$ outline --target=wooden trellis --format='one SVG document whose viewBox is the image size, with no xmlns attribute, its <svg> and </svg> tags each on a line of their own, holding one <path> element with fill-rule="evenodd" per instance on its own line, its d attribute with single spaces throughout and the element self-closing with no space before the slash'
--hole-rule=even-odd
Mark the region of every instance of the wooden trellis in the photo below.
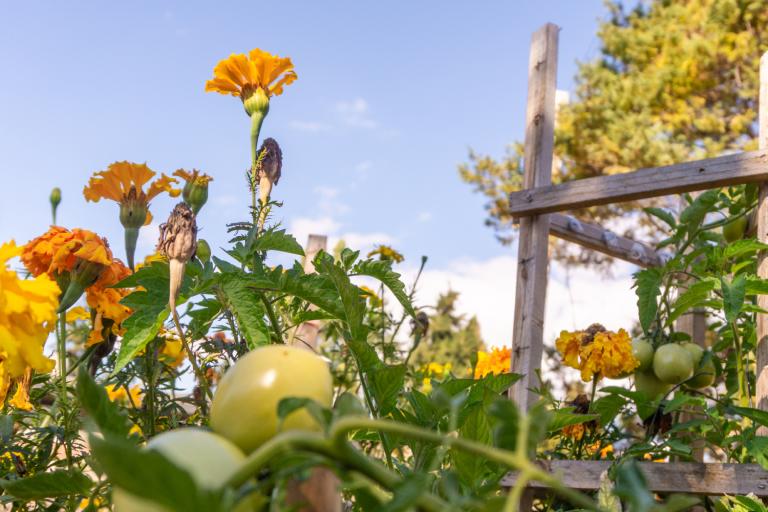
<svg viewBox="0 0 768 512">
<path fill-rule="evenodd" d="M 549 260 L 547 239 L 551 235 L 644 267 L 659 265 L 663 258 L 651 247 L 616 235 L 600 227 L 557 213 L 574 209 L 749 183 L 759 183 L 760 190 L 756 219 L 756 237 L 763 242 L 768 242 L 768 83 L 768 52 L 762 57 L 760 69 L 759 124 L 759 150 L 613 175 L 594 177 L 554 185 L 551 180 L 553 155 L 558 36 L 559 26 L 547 24 L 533 34 L 529 58 L 528 85 L 524 155 L 524 189 L 511 194 L 508 213 L 520 220 L 511 371 L 524 375 L 510 391 L 510 396 L 522 409 L 528 409 L 537 398 L 531 389 L 539 387 L 536 370 L 542 366 L 543 330 Z M 756 464 L 716 464 L 699 462 L 639 463 L 651 491 L 717 495 L 722 494 L 768 496 L 768 473 Z M 564 461 L 542 461 L 543 466 L 560 477 L 570 487 L 585 490 L 598 489 L 600 473 L 610 466 L 610 461 Z M 757 314 L 757 401 L 759 409 L 768 410 L 768 315 Z M 684 328 L 697 341 L 703 338 L 703 318 L 695 313 Z M 758 277 L 768 278 L 768 255 L 760 254 L 758 265 Z M 759 295 L 758 306 L 768 310 L 768 295 Z M 531 490 L 521 504 L 520 510 L 530 510 Z M 512 472 L 505 480 L 505 485 L 513 486 L 516 475 Z M 533 482 L 528 486 L 532 490 L 543 486 Z"/>
</svg>

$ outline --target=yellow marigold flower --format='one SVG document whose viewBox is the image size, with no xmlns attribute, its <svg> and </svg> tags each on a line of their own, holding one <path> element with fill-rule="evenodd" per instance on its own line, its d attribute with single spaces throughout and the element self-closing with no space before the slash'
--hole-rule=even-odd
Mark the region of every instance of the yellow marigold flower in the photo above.
<svg viewBox="0 0 768 512">
<path fill-rule="evenodd" d="M 581 360 L 580 368 L 582 381 L 590 382 L 594 376 L 612 378 L 616 378 L 632 372 L 640 363 L 633 353 L 631 339 L 628 333 L 621 328 L 617 333 L 606 331 L 596 333 L 592 342 L 586 344 L 582 347 L 580 356 Z"/>
<path fill-rule="evenodd" d="M 22 249 L 16 246 L 14 241 L 0 246 L 0 361 L 3 374 L 15 378 L 20 377 L 28 367 L 39 372 L 48 372 L 53 368 L 54 362 L 43 354 L 44 345 L 50 331 L 55 325 L 60 290 L 57 283 L 44 274 L 32 279 L 19 279 L 17 273 L 8 269 L 7 261 L 21 254 Z"/>
<path fill-rule="evenodd" d="M 172 174 L 185 180 L 185 185 L 182 192 L 183 199 L 192 209 L 196 215 L 202 207 L 207 202 L 208 196 L 208 184 L 213 178 L 195 169 L 190 172 L 183 169 L 178 169 Z"/>
<path fill-rule="evenodd" d="M 213 179 L 212 177 L 195 169 L 191 171 L 187 171 L 184 169 L 178 169 L 172 174 L 185 180 L 185 182 L 200 185 L 208 185 Z"/>
<path fill-rule="evenodd" d="M 563 357 L 564 364 L 575 369 L 579 369 L 579 361 L 578 359 L 581 346 L 585 333 L 582 331 L 571 332 L 565 331 L 561 331 L 560 336 L 555 340 L 556 348 Z"/>
<path fill-rule="evenodd" d="M 368 253 L 368 257 L 378 256 L 380 260 L 384 260 L 393 261 L 397 263 L 404 261 L 404 256 L 392 248 L 388 246 L 384 245 L 378 245 L 375 249 Z"/>
<path fill-rule="evenodd" d="M 105 386 L 110 401 L 123 403 L 126 404 L 131 404 L 138 408 L 141 407 L 142 401 L 142 391 L 139 386 L 134 386 L 130 388 L 130 395 L 126 391 L 125 386 L 116 387 L 114 384 Z"/>
<path fill-rule="evenodd" d="M 440 378 L 448 376 L 452 367 L 451 363 L 442 364 L 435 362 L 430 362 L 422 367 L 421 371 L 424 375 L 422 382 L 422 392 L 429 393 L 433 390 L 432 383 L 432 378 Z"/>
<path fill-rule="evenodd" d="M 239 96 L 244 102 L 259 89 L 268 96 L 281 95 L 284 87 L 297 79 L 291 59 L 287 57 L 279 57 L 257 48 L 251 51 L 249 55 L 241 54 L 233 54 L 218 63 L 214 69 L 214 78 L 206 82 L 204 91 Z"/>
<path fill-rule="evenodd" d="M 33 406 L 29 399 L 29 392 L 21 380 L 18 384 L 14 395 L 9 402 L 9 405 L 17 409 L 28 411 L 33 410 Z"/>
<path fill-rule="evenodd" d="M 160 351 L 159 356 L 161 361 L 169 367 L 176 368 L 182 364 L 186 358 L 186 353 L 183 347 L 182 341 L 178 339 L 174 339 L 166 338 Z"/>
<path fill-rule="evenodd" d="M 77 306 L 68 310 L 66 314 L 66 323 L 74 323 L 78 321 L 82 321 L 91 320 L 91 315 L 85 308 L 81 306 Z"/>
<path fill-rule="evenodd" d="M 103 199 L 109 199 L 119 203 L 121 207 L 131 205 L 139 205 L 146 211 L 145 215 L 141 220 L 140 226 L 150 224 L 152 216 L 148 209 L 150 201 L 161 193 L 166 192 L 172 197 L 177 197 L 181 191 L 173 187 L 177 180 L 164 174 L 149 185 L 148 191 L 144 192 L 143 187 L 157 174 L 145 164 L 139 164 L 125 161 L 111 163 L 106 170 L 94 173 L 83 190 L 83 195 L 87 201 L 97 202 Z M 137 211 L 126 212 L 136 214 Z"/>
<path fill-rule="evenodd" d="M 489 353 L 482 351 L 477 352 L 478 359 L 475 369 L 474 378 L 479 379 L 483 378 L 489 374 L 497 375 L 511 372 L 511 350 L 506 347 L 502 348 L 495 348 Z"/>
<path fill-rule="evenodd" d="M 360 286 L 360 289 L 364 292 L 362 296 L 367 299 L 369 303 L 372 308 L 377 308 L 381 307 L 382 303 L 381 299 L 375 291 L 370 288 L 366 286 Z"/>
</svg>

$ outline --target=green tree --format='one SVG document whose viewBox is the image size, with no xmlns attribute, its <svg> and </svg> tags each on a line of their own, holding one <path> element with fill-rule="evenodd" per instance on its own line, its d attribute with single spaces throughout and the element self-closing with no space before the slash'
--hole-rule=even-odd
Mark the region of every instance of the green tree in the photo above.
<svg viewBox="0 0 768 512">
<path fill-rule="evenodd" d="M 414 351 L 410 360 L 416 368 L 420 368 L 431 362 L 435 362 L 443 365 L 450 362 L 453 374 L 459 377 L 467 377 L 472 367 L 472 361 L 478 350 L 486 350 L 481 335 L 479 321 L 474 316 L 467 320 L 463 316 L 456 313 L 456 302 L 459 296 L 458 292 L 450 290 L 438 297 L 434 313 L 429 316 L 427 335 L 422 339 Z"/>
<path fill-rule="evenodd" d="M 768 11 L 764 0 L 653 0 L 640 2 L 628 10 L 620 1 L 606 3 L 610 16 L 599 26 L 600 55 L 591 62 L 580 63 L 574 101 L 560 107 L 557 115 L 555 150 L 558 161 L 553 170 L 553 181 L 559 182 L 714 156 L 730 151 L 756 149 L 756 123 L 760 57 L 768 48 Z M 458 168 L 462 179 L 488 198 L 486 224 L 494 228 L 500 241 L 507 244 L 514 239 L 513 219 L 507 214 L 508 193 L 521 188 L 523 144 L 513 143 L 501 161 L 470 151 L 469 161 Z M 614 228 L 615 220 L 637 210 L 636 202 L 594 208 L 576 214 Z M 561 260 L 600 264 L 606 260 L 591 251 L 567 252 L 563 244 L 555 244 L 554 256 Z M 624 222 L 625 235 L 653 239 L 654 227 L 635 216 L 630 223 Z"/>
</svg>

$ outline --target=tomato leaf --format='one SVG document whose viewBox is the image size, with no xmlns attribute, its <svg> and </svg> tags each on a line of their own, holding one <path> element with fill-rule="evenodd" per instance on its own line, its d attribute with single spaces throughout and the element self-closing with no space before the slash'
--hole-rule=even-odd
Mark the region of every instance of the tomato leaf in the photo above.
<svg viewBox="0 0 768 512">
<path fill-rule="evenodd" d="M 248 287 L 247 275 L 241 272 L 236 273 L 223 273 L 220 278 L 221 288 L 247 342 L 249 349 L 253 349 L 259 346 L 270 344 L 270 332 L 264 320 L 265 310 L 261 302 L 260 293 Z"/>
<path fill-rule="evenodd" d="M 657 298 L 660 294 L 660 288 L 662 281 L 663 274 L 661 270 L 656 268 L 651 268 L 639 271 L 634 275 L 639 316 L 639 319 L 644 332 L 648 332 L 656 317 L 658 307 Z"/>
<path fill-rule="evenodd" d="M 747 450 L 755 459 L 758 464 L 760 464 L 763 469 L 768 471 L 768 437 L 764 436 L 759 436 L 752 439 L 746 443 Z"/>
<path fill-rule="evenodd" d="M 644 212 L 659 219 L 665 223 L 671 228 L 676 228 L 677 223 L 673 214 L 669 211 L 665 209 L 656 207 L 648 207 L 643 209 Z"/>
<path fill-rule="evenodd" d="M 745 297 L 746 279 L 744 275 L 740 274 L 734 278 L 729 284 L 725 277 L 721 277 L 721 286 L 723 297 L 723 308 L 727 322 L 735 321 L 741 311 L 744 304 Z"/>
<path fill-rule="evenodd" d="M 302 247 L 292 235 L 287 234 L 285 230 L 268 230 L 253 240 L 249 240 L 247 244 L 247 249 L 249 252 L 258 251 L 262 252 L 271 251 L 279 251 L 300 256 L 304 256 L 304 251 Z M 254 226 L 253 230 L 258 229 Z"/>
<path fill-rule="evenodd" d="M 377 406 L 379 415 L 385 415 L 392 411 L 397 405 L 397 400 L 404 387 L 404 380 L 406 369 L 406 365 L 397 365 L 393 366 L 386 366 L 370 373 L 369 378 L 372 393 L 375 399 Z"/>
<path fill-rule="evenodd" d="M 381 260 L 365 260 L 358 263 L 353 269 L 353 275 L 363 275 L 373 277 L 382 282 L 393 294 L 404 309 L 410 316 L 415 317 L 416 313 L 410 300 L 405 290 L 405 286 L 400 279 L 401 275 L 392 270 L 392 265 L 391 261 Z"/>
<path fill-rule="evenodd" d="M 672 306 L 672 310 L 667 320 L 667 326 L 671 325 L 680 316 L 693 308 L 699 307 L 709 299 L 711 291 L 715 288 L 718 283 L 716 279 L 709 278 L 692 284 L 680 294 Z"/>
<path fill-rule="evenodd" d="M 41 500 L 47 498 L 75 495 L 84 495 L 89 491 L 93 484 L 90 478 L 78 471 L 59 470 L 50 472 L 38 473 L 29 477 L 15 480 L 0 480 L 0 486 L 10 495 L 21 500 Z"/>
</svg>

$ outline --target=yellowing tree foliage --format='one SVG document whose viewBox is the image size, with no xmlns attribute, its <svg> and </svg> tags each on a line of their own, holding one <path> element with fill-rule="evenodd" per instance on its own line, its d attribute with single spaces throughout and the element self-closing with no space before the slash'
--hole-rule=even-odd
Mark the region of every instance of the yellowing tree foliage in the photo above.
<svg viewBox="0 0 768 512">
<path fill-rule="evenodd" d="M 655 0 L 639 3 L 629 11 L 619 2 L 608 2 L 610 17 L 599 27 L 600 55 L 594 61 L 579 64 L 574 102 L 560 107 L 557 121 L 555 151 L 560 163 L 552 172 L 556 182 L 608 174 L 714 156 L 730 151 L 756 149 L 756 122 L 760 56 L 768 49 L 768 6 L 764 0 Z M 500 241 L 507 243 L 513 239 L 512 219 L 506 212 L 508 193 L 520 188 L 522 181 L 522 143 L 513 143 L 501 161 L 471 152 L 468 163 L 459 166 L 462 179 L 488 198 L 486 224 L 494 228 Z M 625 215 L 637 204 L 622 204 L 591 209 L 578 215 L 601 223 Z M 596 263 L 604 261 L 599 255 L 568 253 L 558 244 L 554 255 L 563 260 Z M 637 234 L 637 222 L 632 222 L 633 232 Z"/>
</svg>

